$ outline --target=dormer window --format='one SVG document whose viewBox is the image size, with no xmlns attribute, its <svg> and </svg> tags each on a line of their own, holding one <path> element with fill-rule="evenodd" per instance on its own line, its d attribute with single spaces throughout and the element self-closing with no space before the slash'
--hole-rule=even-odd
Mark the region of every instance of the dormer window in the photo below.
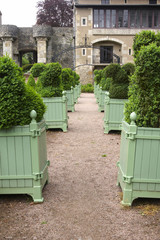
<svg viewBox="0 0 160 240">
<path fill-rule="evenodd" d="M 110 4 L 110 0 L 101 0 L 101 4 L 105 5 Z"/>
</svg>

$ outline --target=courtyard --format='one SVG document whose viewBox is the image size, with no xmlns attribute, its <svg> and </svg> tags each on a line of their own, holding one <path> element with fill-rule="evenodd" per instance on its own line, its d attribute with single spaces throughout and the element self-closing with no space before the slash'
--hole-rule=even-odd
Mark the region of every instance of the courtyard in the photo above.
<svg viewBox="0 0 160 240">
<path fill-rule="evenodd" d="M 110 239 L 117 240 L 139 240 L 143 239 L 148 240 L 159 240 L 160 236 L 159 226 L 160 222 L 160 206 L 159 199 L 139 199 L 135 200 L 132 207 L 124 207 L 121 205 L 122 193 L 120 188 L 116 185 L 117 179 L 117 168 L 116 164 L 119 159 L 120 149 L 120 132 L 111 132 L 108 134 L 104 134 L 103 127 L 103 122 L 104 112 L 98 112 L 98 108 L 94 94 L 82 93 L 75 107 L 75 113 L 69 112 L 69 123 L 68 132 L 65 133 L 60 130 L 47 130 L 47 148 L 48 160 L 50 160 L 49 175 L 49 182 L 43 190 L 44 202 L 40 204 L 35 204 L 30 196 L 26 195 L 0 195 L 0 208 L 1 212 L 0 229 L 0 239 L 31 240 L 106 240 Z"/>
</svg>

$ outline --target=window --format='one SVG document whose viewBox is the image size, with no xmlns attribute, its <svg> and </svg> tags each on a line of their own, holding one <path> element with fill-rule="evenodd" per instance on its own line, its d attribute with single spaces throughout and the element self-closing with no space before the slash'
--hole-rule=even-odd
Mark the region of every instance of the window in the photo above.
<svg viewBox="0 0 160 240">
<path fill-rule="evenodd" d="M 160 28 L 160 10 L 153 9 L 147 10 L 126 9 L 94 9 L 94 28 L 145 28 Z"/>
<path fill-rule="evenodd" d="M 157 0 L 149 0 L 149 4 L 157 4 Z"/>
<path fill-rule="evenodd" d="M 86 49 L 84 47 L 82 50 L 82 56 L 86 56 Z"/>
<path fill-rule="evenodd" d="M 111 46 L 100 46 L 100 63 L 109 63 L 113 62 L 113 47 Z"/>
<path fill-rule="evenodd" d="M 81 26 L 87 26 L 87 17 L 82 17 L 81 20 Z"/>
<path fill-rule="evenodd" d="M 133 54 L 132 53 L 131 49 L 129 49 L 129 55 Z"/>
<path fill-rule="evenodd" d="M 106 4 L 110 4 L 110 0 L 101 0 L 101 4 L 108 5 Z"/>
</svg>

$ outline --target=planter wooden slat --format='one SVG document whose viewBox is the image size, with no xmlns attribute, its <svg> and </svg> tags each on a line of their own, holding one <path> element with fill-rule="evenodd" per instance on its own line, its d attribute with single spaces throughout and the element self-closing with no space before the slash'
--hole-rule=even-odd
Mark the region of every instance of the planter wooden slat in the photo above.
<svg viewBox="0 0 160 240">
<path fill-rule="evenodd" d="M 46 137 L 45 122 L 38 123 L 33 119 L 30 125 L 13 127 L 13 128 L 5 130 L 0 130 L 0 179 L 0 194 L 30 194 L 35 202 L 43 202 L 42 191 L 45 184 L 48 180 L 48 174 L 47 165 L 48 167 L 46 144 Z M 23 132 L 26 134 L 23 136 Z"/>
<path fill-rule="evenodd" d="M 133 124 L 130 125 L 123 121 L 122 126 L 121 141 L 120 160 L 118 163 L 118 182 L 122 188 L 123 194 L 123 199 L 122 204 L 130 206 L 135 198 L 141 197 L 156 198 L 160 198 L 160 138 L 159 140 L 160 134 L 160 129 L 144 128 L 140 128 Z M 142 138 L 144 134 L 144 139 Z M 149 138 L 146 137 L 149 136 Z"/>
</svg>

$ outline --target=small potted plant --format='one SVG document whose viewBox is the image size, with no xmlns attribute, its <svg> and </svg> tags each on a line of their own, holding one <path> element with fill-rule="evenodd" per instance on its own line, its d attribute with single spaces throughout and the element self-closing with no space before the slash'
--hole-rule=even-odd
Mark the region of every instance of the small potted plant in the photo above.
<svg viewBox="0 0 160 240">
<path fill-rule="evenodd" d="M 46 108 L 40 96 L 30 87 L 25 84 L 25 80 L 23 76 L 22 69 L 11 59 L 7 56 L 0 57 L 0 167 L 0 194 L 30 194 L 35 202 L 43 202 L 42 191 L 45 184 L 48 180 L 48 166 L 46 146 L 46 125 L 43 118 Z"/>
<path fill-rule="evenodd" d="M 45 113 L 44 117 L 48 128 L 55 129 L 61 128 L 66 133 L 68 126 L 67 103 L 67 100 L 66 93 L 63 89 L 62 81 L 61 77 L 62 69 L 61 65 L 57 62 L 58 63 L 50 63 L 46 64 L 44 71 L 40 74 L 37 84 L 38 85 L 36 89 L 41 95 L 43 99 L 43 101 L 47 107 L 46 113 Z"/>
</svg>

